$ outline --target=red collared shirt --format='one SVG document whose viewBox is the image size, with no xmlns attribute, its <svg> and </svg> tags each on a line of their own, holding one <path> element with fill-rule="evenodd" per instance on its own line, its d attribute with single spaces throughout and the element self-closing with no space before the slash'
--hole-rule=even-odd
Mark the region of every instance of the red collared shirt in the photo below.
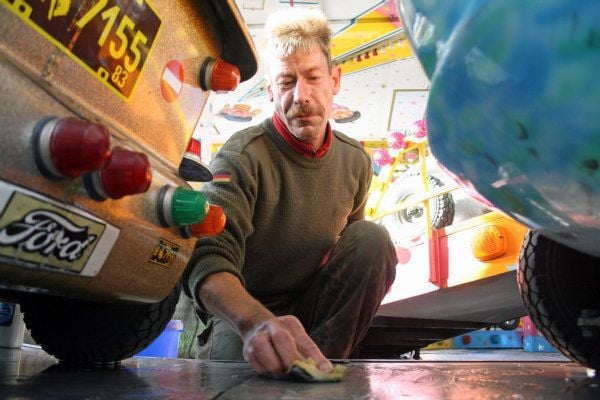
<svg viewBox="0 0 600 400">
<path fill-rule="evenodd" d="M 292 134 L 280 119 L 276 113 L 273 114 L 273 122 L 277 131 L 291 148 L 298 153 L 308 158 L 320 158 L 324 156 L 331 145 L 332 137 L 331 127 L 329 123 L 327 123 L 325 137 L 323 145 L 319 149 L 315 150 L 311 144 L 307 144 L 301 141 Z"/>
</svg>

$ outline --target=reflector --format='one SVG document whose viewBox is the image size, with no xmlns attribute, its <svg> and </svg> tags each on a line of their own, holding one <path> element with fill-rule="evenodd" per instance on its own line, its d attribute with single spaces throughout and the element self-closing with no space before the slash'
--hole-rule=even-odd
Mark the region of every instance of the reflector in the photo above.
<svg viewBox="0 0 600 400">
<path fill-rule="evenodd" d="M 55 179 L 63 177 L 77 177 L 89 172 L 99 170 L 106 163 L 110 156 L 110 134 L 106 127 L 99 124 L 70 117 L 62 118 L 51 118 L 42 119 L 35 127 L 32 136 L 34 155 L 38 168 L 44 176 Z"/>
<path fill-rule="evenodd" d="M 190 230 L 192 234 L 196 237 L 213 236 L 217 235 L 222 232 L 225 226 L 226 222 L 226 216 L 221 207 L 216 205 L 210 204 L 208 212 L 204 220 L 200 223 L 194 224 L 190 226 Z"/>
<path fill-rule="evenodd" d="M 473 234 L 471 242 L 471 249 L 474 256 L 481 261 L 487 261 L 501 256 L 506 252 L 507 248 L 506 236 L 501 226 L 491 225 L 479 229 Z"/>
<path fill-rule="evenodd" d="M 224 91 L 232 91 L 236 89 L 240 82 L 240 72 L 237 66 L 228 63 L 221 59 L 216 59 L 209 57 L 207 57 L 202 64 L 200 72 L 200 85 L 203 90 Z"/>
<path fill-rule="evenodd" d="M 128 195 L 143 193 L 149 189 L 152 179 L 151 169 L 148 157 L 145 154 L 125 149 L 121 147 L 115 147 L 106 165 L 100 170 L 84 176 L 84 182 L 91 197 L 98 200 L 103 200 L 107 198 L 118 199 Z"/>
<path fill-rule="evenodd" d="M 203 163 L 201 159 L 201 144 L 199 140 L 195 138 L 191 138 L 178 169 L 179 175 L 185 180 L 191 182 L 207 182 L 212 180 L 213 176 L 208 166 Z"/>
<path fill-rule="evenodd" d="M 203 221 L 209 209 L 209 205 L 203 194 L 195 190 L 179 187 L 174 187 L 166 185 L 160 191 L 157 198 L 157 211 L 159 220 L 163 226 L 168 227 L 173 225 L 182 226 L 198 223 Z"/>
</svg>

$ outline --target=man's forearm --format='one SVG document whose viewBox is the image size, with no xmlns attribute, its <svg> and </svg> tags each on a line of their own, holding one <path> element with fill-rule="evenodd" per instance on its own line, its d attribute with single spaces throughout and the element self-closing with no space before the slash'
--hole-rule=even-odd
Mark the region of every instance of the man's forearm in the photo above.
<svg viewBox="0 0 600 400">
<path fill-rule="evenodd" d="M 243 337 L 250 331 L 256 327 L 274 316 L 271 312 L 247 292 L 237 277 L 227 272 L 220 272 L 208 276 L 202 283 L 199 289 L 199 297 L 207 310 L 218 317 L 229 322 L 234 329 Z"/>
</svg>

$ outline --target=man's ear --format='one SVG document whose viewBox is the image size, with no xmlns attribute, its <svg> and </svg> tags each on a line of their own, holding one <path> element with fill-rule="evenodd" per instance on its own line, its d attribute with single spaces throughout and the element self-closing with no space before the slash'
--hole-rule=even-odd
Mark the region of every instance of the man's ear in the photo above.
<svg viewBox="0 0 600 400">
<path fill-rule="evenodd" d="M 334 96 L 338 94 L 340 90 L 341 72 L 341 68 L 338 66 L 334 66 L 332 69 L 332 76 L 334 87 L 333 85 L 333 90 Z"/>
<path fill-rule="evenodd" d="M 268 98 L 270 102 L 273 102 L 274 96 L 273 98 L 272 87 L 270 83 L 268 84 L 267 85 L 267 92 Z"/>
</svg>

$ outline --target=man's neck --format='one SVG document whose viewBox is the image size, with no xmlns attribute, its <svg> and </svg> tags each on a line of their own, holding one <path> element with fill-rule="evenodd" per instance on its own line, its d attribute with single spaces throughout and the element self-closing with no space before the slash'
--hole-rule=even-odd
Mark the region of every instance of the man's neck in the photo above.
<svg viewBox="0 0 600 400">
<path fill-rule="evenodd" d="M 325 155 L 331 144 L 332 138 L 331 128 L 328 122 L 325 128 L 325 133 L 321 139 L 318 147 L 313 145 L 313 143 L 307 143 L 300 140 L 291 133 L 277 114 L 278 113 L 274 113 L 273 118 L 273 122 L 276 129 L 289 146 L 295 151 L 309 158 L 319 158 Z"/>
</svg>

